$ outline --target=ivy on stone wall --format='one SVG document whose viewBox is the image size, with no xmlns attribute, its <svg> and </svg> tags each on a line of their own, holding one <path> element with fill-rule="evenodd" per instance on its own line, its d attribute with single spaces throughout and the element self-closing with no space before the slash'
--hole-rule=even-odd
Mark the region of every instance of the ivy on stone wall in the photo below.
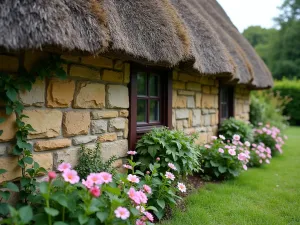
<svg viewBox="0 0 300 225">
<path fill-rule="evenodd" d="M 16 118 L 16 130 L 17 128 L 14 145 L 12 150 L 12 154 L 18 157 L 18 165 L 21 167 L 22 175 L 20 182 L 20 195 L 23 200 L 27 202 L 27 198 L 35 186 L 35 177 L 41 173 L 46 172 L 44 168 L 40 167 L 38 163 L 33 160 L 32 154 L 33 146 L 28 141 L 28 133 L 35 130 L 33 128 L 30 124 L 26 124 L 23 120 L 24 118 L 28 118 L 23 112 L 24 107 L 18 97 L 21 91 L 30 91 L 37 79 L 44 79 L 52 77 L 57 77 L 62 79 L 66 78 L 67 75 L 62 66 L 63 62 L 58 55 L 51 55 L 48 59 L 41 61 L 34 65 L 30 71 L 27 71 L 24 66 L 20 66 L 17 74 L 9 74 L 4 72 L 0 72 L 0 99 L 4 102 L 5 106 L 6 115 L 10 115 L 15 112 Z M 4 187 L 8 188 L 11 183 L 5 183 Z M 4 122 L 6 118 L 0 118 L 0 123 Z M 5 195 L 5 199 L 10 198 L 6 191 Z M 0 130 L 0 134 L 1 136 L 4 130 Z M 0 191 L 0 196 L 4 195 L 2 191 Z M 5 172 L 3 169 L 0 174 Z"/>
</svg>

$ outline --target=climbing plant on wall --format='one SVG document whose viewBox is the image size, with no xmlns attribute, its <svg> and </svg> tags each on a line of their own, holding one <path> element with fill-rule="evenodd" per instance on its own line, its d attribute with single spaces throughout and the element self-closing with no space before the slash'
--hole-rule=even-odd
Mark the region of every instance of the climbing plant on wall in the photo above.
<svg viewBox="0 0 300 225">
<path fill-rule="evenodd" d="M 66 78 L 67 75 L 62 66 L 63 60 L 62 61 L 58 55 L 51 55 L 48 59 L 41 61 L 34 65 L 30 71 L 27 71 L 24 66 L 20 66 L 17 74 L 13 75 L 4 72 L 0 72 L 0 98 L 5 104 L 5 109 L 6 115 L 16 114 L 16 133 L 14 145 L 12 150 L 12 154 L 18 157 L 18 164 L 21 168 L 22 176 L 20 181 L 20 197 L 26 202 L 29 195 L 34 189 L 36 180 L 35 179 L 36 175 L 45 172 L 44 168 L 40 167 L 38 163 L 33 160 L 32 153 L 33 147 L 28 141 L 28 133 L 35 130 L 33 128 L 30 124 L 26 124 L 23 120 L 24 118 L 28 118 L 23 112 L 24 107 L 18 96 L 20 91 L 30 91 L 37 79 L 43 79 L 53 77 L 57 77 L 62 79 Z M 14 191 L 19 191 L 11 182 L 3 184 L 5 188 L 11 189 L 10 186 L 13 186 Z M 9 192 L 0 191 L 0 194 L 6 201 L 9 197 Z M 6 118 L 0 118 L 0 123 L 4 122 Z M 1 169 L 0 174 L 5 172 L 5 170 Z M 3 135 L 3 130 L 0 130 L 0 135 Z"/>
</svg>

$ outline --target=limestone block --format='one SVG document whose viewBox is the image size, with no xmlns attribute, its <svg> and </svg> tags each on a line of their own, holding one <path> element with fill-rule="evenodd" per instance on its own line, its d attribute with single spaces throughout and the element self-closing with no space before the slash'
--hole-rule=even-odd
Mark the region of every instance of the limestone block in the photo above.
<svg viewBox="0 0 300 225">
<path fill-rule="evenodd" d="M 205 127 L 199 127 L 195 128 L 195 131 L 201 133 L 208 131 L 207 130 L 207 128 Z"/>
<path fill-rule="evenodd" d="M 219 108 L 218 95 L 215 95 L 214 98 L 214 108 L 217 109 Z"/>
<path fill-rule="evenodd" d="M 178 91 L 178 95 L 193 96 L 195 95 L 195 92 L 193 91 L 179 90 Z"/>
<path fill-rule="evenodd" d="M 130 83 L 130 64 L 129 63 L 125 63 L 124 66 L 124 84 L 126 84 Z"/>
<path fill-rule="evenodd" d="M 2 55 L 0 55 L 0 71 L 11 72 L 17 72 L 18 70 L 19 65 L 19 61 L 18 57 L 14 56 Z"/>
<path fill-rule="evenodd" d="M 191 134 L 195 133 L 195 128 L 186 128 L 188 129 L 184 129 L 184 133 L 187 135 L 191 135 Z"/>
<path fill-rule="evenodd" d="M 45 101 L 45 84 L 44 80 L 42 80 L 38 79 L 32 86 L 32 87 L 31 91 L 21 91 L 19 95 L 20 99 L 20 100 L 24 106 L 36 106 L 40 107 L 44 105 Z"/>
<path fill-rule="evenodd" d="M 215 108 L 215 96 L 213 95 L 203 94 L 202 97 L 202 108 L 208 108 L 206 109 Z"/>
<path fill-rule="evenodd" d="M 93 120 L 91 123 L 91 130 L 92 134 L 99 134 L 107 132 L 108 124 L 109 123 L 105 120 Z"/>
<path fill-rule="evenodd" d="M 248 104 L 243 104 L 243 112 L 246 113 L 250 112 L 250 105 Z"/>
<path fill-rule="evenodd" d="M 65 137 L 69 137 L 77 135 L 81 135 L 88 134 L 90 125 L 90 114 L 89 112 L 81 111 L 69 111 L 64 113 L 63 124 L 63 134 Z"/>
<path fill-rule="evenodd" d="M 202 109 L 201 112 L 202 110 L 202 115 L 204 115 L 209 114 L 209 110 L 207 109 Z"/>
<path fill-rule="evenodd" d="M 188 120 L 183 120 L 183 127 L 185 128 L 189 128 L 189 124 Z"/>
<path fill-rule="evenodd" d="M 30 118 L 24 118 L 24 122 L 32 125 L 33 129 L 35 129 L 35 131 L 30 131 L 28 138 L 30 139 L 41 138 L 49 138 L 59 136 L 61 131 L 62 117 L 62 112 L 57 110 L 24 110 L 24 114 Z"/>
<path fill-rule="evenodd" d="M 104 108 L 105 106 L 105 85 L 103 84 L 98 83 L 80 82 L 78 85 L 76 96 L 74 102 L 74 108 Z"/>
<path fill-rule="evenodd" d="M 211 94 L 215 94 L 215 95 L 219 93 L 219 89 L 216 87 L 211 87 Z"/>
<path fill-rule="evenodd" d="M 206 94 L 210 94 L 210 86 L 202 86 L 202 93 Z"/>
<path fill-rule="evenodd" d="M 91 69 L 87 67 L 75 65 L 72 65 L 70 68 L 70 73 L 69 71 L 70 76 L 75 77 L 83 78 L 91 80 L 100 80 L 100 72 L 96 70 Z"/>
<path fill-rule="evenodd" d="M 178 71 L 174 70 L 172 72 L 172 76 L 173 80 L 177 80 L 178 78 Z"/>
<path fill-rule="evenodd" d="M 113 118 L 118 117 L 118 111 L 95 111 L 91 112 L 91 115 L 92 119 L 97 120 L 97 119 L 108 118 Z"/>
<path fill-rule="evenodd" d="M 216 119 L 216 115 L 214 114 L 209 115 L 211 116 L 211 125 L 213 126 L 217 124 Z"/>
<path fill-rule="evenodd" d="M 98 67 L 109 68 L 113 68 L 113 60 L 105 57 L 97 56 L 85 56 L 87 57 L 82 57 L 81 62 L 82 63 L 84 64 L 93 66 Z"/>
<path fill-rule="evenodd" d="M 193 113 L 191 109 L 189 112 L 188 125 L 190 128 L 192 125 L 193 117 Z"/>
<path fill-rule="evenodd" d="M 114 67 L 112 67 L 116 70 L 123 70 L 124 64 L 123 65 L 123 61 L 120 60 L 116 60 L 115 62 L 114 60 Z"/>
<path fill-rule="evenodd" d="M 56 149 L 65 148 L 71 146 L 71 140 L 69 139 L 55 139 L 53 140 L 41 141 L 37 141 L 34 145 L 34 150 L 37 151 L 41 151 L 52 150 Z"/>
<path fill-rule="evenodd" d="M 115 155 L 118 157 L 123 157 L 127 156 L 128 146 L 128 141 L 126 140 L 116 140 L 118 141 L 111 142 L 107 142 L 102 144 L 102 156 L 104 161 L 108 160 L 111 156 Z"/>
<path fill-rule="evenodd" d="M 48 53 L 44 51 L 27 51 L 25 52 L 24 63 L 24 67 L 25 67 L 27 71 L 29 71 L 37 64 L 42 60 L 47 60 L 49 57 L 49 53 Z"/>
<path fill-rule="evenodd" d="M 129 115 L 129 111 L 127 110 L 120 110 L 119 112 L 119 116 L 122 117 L 128 117 Z"/>
<path fill-rule="evenodd" d="M 12 140 L 15 136 L 17 130 L 16 127 L 16 117 L 15 113 L 13 113 L 10 115 L 6 115 L 5 111 L 1 110 L 0 111 L 0 118 L 4 118 L 6 120 L 2 123 L 0 123 L 0 130 L 4 130 L 3 131 L 2 135 L 0 135 L 0 142 L 3 142 Z"/>
<path fill-rule="evenodd" d="M 80 61 L 80 57 L 72 55 L 62 55 L 61 58 L 62 59 L 66 61 L 71 62 L 79 63 Z"/>
<path fill-rule="evenodd" d="M 127 139 L 128 137 L 129 129 L 128 122 L 129 122 L 127 118 L 125 121 L 125 126 L 124 131 L 123 138 Z"/>
<path fill-rule="evenodd" d="M 210 126 L 211 124 L 211 119 L 210 115 L 205 115 L 203 116 L 204 118 L 204 126 Z"/>
<path fill-rule="evenodd" d="M 111 108 L 129 108 L 129 96 L 128 89 L 126 86 L 118 85 L 108 85 L 107 88 L 107 99 L 108 107 Z"/>
<path fill-rule="evenodd" d="M 195 144 L 203 144 L 207 143 L 207 137 L 208 137 L 207 133 L 200 133 L 198 137 L 195 141 Z"/>
<path fill-rule="evenodd" d="M 188 82 L 186 86 L 187 91 L 188 90 L 195 91 L 201 91 L 201 84 L 197 83 Z"/>
<path fill-rule="evenodd" d="M 77 136 L 79 137 L 74 137 L 72 140 L 73 145 L 88 144 L 86 143 L 94 142 L 97 138 L 97 136 Z"/>
<path fill-rule="evenodd" d="M 121 130 L 125 129 L 126 119 L 122 118 L 113 118 L 115 119 L 111 119 L 109 123 L 110 128 L 115 128 L 113 129 Z"/>
<path fill-rule="evenodd" d="M 196 93 L 196 100 L 195 98 L 196 102 L 196 108 L 201 108 L 202 98 L 202 94 L 200 93 Z"/>
<path fill-rule="evenodd" d="M 176 109 L 177 108 L 186 108 L 187 106 L 187 97 L 185 96 L 177 96 L 175 104 Z"/>
<path fill-rule="evenodd" d="M 177 96 L 177 90 L 172 90 L 172 108 L 176 108 Z"/>
<path fill-rule="evenodd" d="M 122 131 L 118 131 L 116 132 L 117 136 L 118 137 L 123 137 L 124 133 Z"/>
<path fill-rule="evenodd" d="M 206 85 L 214 85 L 215 84 L 214 80 L 207 77 L 201 77 L 200 79 L 200 83 Z"/>
<path fill-rule="evenodd" d="M 47 107 L 51 107 L 52 108 L 57 107 L 61 107 L 61 108 L 70 106 L 73 99 L 75 88 L 75 82 L 72 80 L 68 80 L 52 79 L 51 81 L 50 79 L 47 89 Z"/>
<path fill-rule="evenodd" d="M 197 81 L 197 77 L 195 76 L 190 75 L 185 73 L 179 73 L 178 80 L 181 81 L 187 82 L 192 81 L 190 82 L 195 82 Z"/>
<path fill-rule="evenodd" d="M 192 126 L 200 126 L 201 124 L 201 110 L 199 109 L 195 109 L 193 110 L 192 111 L 193 115 L 192 122 Z"/>
<path fill-rule="evenodd" d="M 185 119 L 189 118 L 189 110 L 187 109 L 177 109 L 176 112 L 176 119 Z"/>
<path fill-rule="evenodd" d="M 0 145 L 0 156 L 5 155 L 7 152 L 7 146 L 5 145 Z"/>
<path fill-rule="evenodd" d="M 185 87 L 185 83 L 180 81 L 173 81 L 172 84 L 172 88 L 175 89 L 183 89 L 184 91 Z"/>
<path fill-rule="evenodd" d="M 216 113 L 216 109 L 209 109 L 208 112 L 210 114 L 215 114 Z"/>
<path fill-rule="evenodd" d="M 172 127 L 175 128 L 176 128 L 176 120 L 175 111 L 173 108 L 172 113 Z"/>
<path fill-rule="evenodd" d="M 76 147 L 72 148 L 59 150 L 54 153 L 53 154 L 54 169 L 57 169 L 58 165 L 62 162 L 66 162 L 70 163 L 74 168 L 78 163 L 78 160 L 80 155 L 79 152 L 80 148 L 79 147 Z"/>
<path fill-rule="evenodd" d="M 187 99 L 187 107 L 190 108 L 195 108 L 195 98 L 192 96 L 188 96 Z"/>
<path fill-rule="evenodd" d="M 103 142 L 109 142 L 116 141 L 117 139 L 117 134 L 115 133 L 108 133 L 104 134 L 98 137 L 98 141 Z"/>
<path fill-rule="evenodd" d="M 110 70 L 104 70 L 102 76 L 102 80 L 104 81 L 116 83 L 122 83 L 123 81 L 123 72 L 121 72 Z"/>
<path fill-rule="evenodd" d="M 180 131 L 184 130 L 183 129 L 183 121 L 182 120 L 178 120 L 176 123 L 176 129 Z"/>
</svg>

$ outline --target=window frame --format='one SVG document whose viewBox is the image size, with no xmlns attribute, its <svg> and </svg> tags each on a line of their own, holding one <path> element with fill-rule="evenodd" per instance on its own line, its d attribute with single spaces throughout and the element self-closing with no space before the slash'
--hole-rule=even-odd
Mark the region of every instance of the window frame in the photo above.
<svg viewBox="0 0 300 225">
<path fill-rule="evenodd" d="M 134 149 L 137 141 L 141 136 L 152 129 L 156 127 L 161 127 L 166 126 L 172 129 L 172 72 L 169 70 L 156 67 L 145 66 L 138 64 L 133 64 L 129 67 L 131 68 L 130 72 L 129 95 L 129 100 L 130 104 L 129 111 L 129 148 Z M 160 79 L 160 113 L 159 111 L 160 118 L 160 122 L 152 122 L 148 124 L 137 124 L 137 72 L 156 73 Z M 147 110 L 149 111 L 149 106 Z"/>
<path fill-rule="evenodd" d="M 230 85 L 220 85 L 219 88 L 219 94 L 218 99 L 219 97 L 219 104 L 218 102 L 219 108 L 219 125 L 226 119 L 231 118 L 229 117 L 234 117 L 234 113 L 235 95 L 235 90 L 234 86 Z M 223 110 L 221 106 L 222 102 L 222 89 L 224 89 L 224 88 L 228 89 L 228 103 L 227 101 L 228 109 L 228 117 L 226 118 L 222 118 L 223 112 Z"/>
</svg>

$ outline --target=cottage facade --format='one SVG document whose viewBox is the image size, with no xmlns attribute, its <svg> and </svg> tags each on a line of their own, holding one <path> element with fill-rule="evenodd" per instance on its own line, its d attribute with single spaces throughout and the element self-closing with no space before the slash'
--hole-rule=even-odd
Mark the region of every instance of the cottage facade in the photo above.
<svg viewBox="0 0 300 225">
<path fill-rule="evenodd" d="M 33 7 L 24 3 L 13 4 L 8 0 L 3 3 L 0 14 L 12 19 L 8 25 L 0 28 L 1 33 L 5 34 L 0 40 L 0 71 L 17 77 L 20 68 L 24 68 L 28 71 L 42 60 L 46 60 L 53 54 L 59 54 L 63 62 L 63 68 L 69 77 L 63 80 L 57 78 L 38 80 L 33 86 L 31 92 L 20 92 L 19 99 L 25 107 L 24 112 L 28 117 L 25 121 L 33 126 L 36 131 L 31 131 L 28 137 L 33 146 L 33 158 L 47 169 L 52 171 L 62 159 L 76 165 L 80 145 L 94 146 L 97 141 L 102 143 L 102 149 L 104 160 L 115 154 L 120 158 L 116 166 L 120 166 L 128 150 L 133 148 L 139 137 L 154 127 L 167 126 L 172 129 L 182 130 L 188 135 L 199 132 L 197 143 L 207 143 L 217 132 L 218 126 L 222 120 L 231 117 L 249 121 L 249 94 L 252 89 L 262 89 L 272 86 L 271 74 L 250 45 L 239 33 L 222 9 L 215 0 L 205 1 L 168 1 L 87 1 L 86 5 L 79 1 L 55 1 L 62 9 L 52 3 L 46 6 L 38 3 Z M 1 117 L 7 118 L 0 126 L 3 133 L 0 137 L 0 168 L 5 168 L 9 172 L 0 176 L 0 181 L 16 179 L 22 174 L 17 164 L 17 158 L 11 155 L 12 145 L 16 130 L 14 114 L 7 116 L 5 112 L 5 105 L 1 103 Z M 28 29 L 18 32 L 21 19 Z M 34 19 L 39 26 L 31 27 Z M 46 14 L 48 19 L 42 20 Z M 56 14 L 50 10 L 56 10 Z"/>
</svg>

